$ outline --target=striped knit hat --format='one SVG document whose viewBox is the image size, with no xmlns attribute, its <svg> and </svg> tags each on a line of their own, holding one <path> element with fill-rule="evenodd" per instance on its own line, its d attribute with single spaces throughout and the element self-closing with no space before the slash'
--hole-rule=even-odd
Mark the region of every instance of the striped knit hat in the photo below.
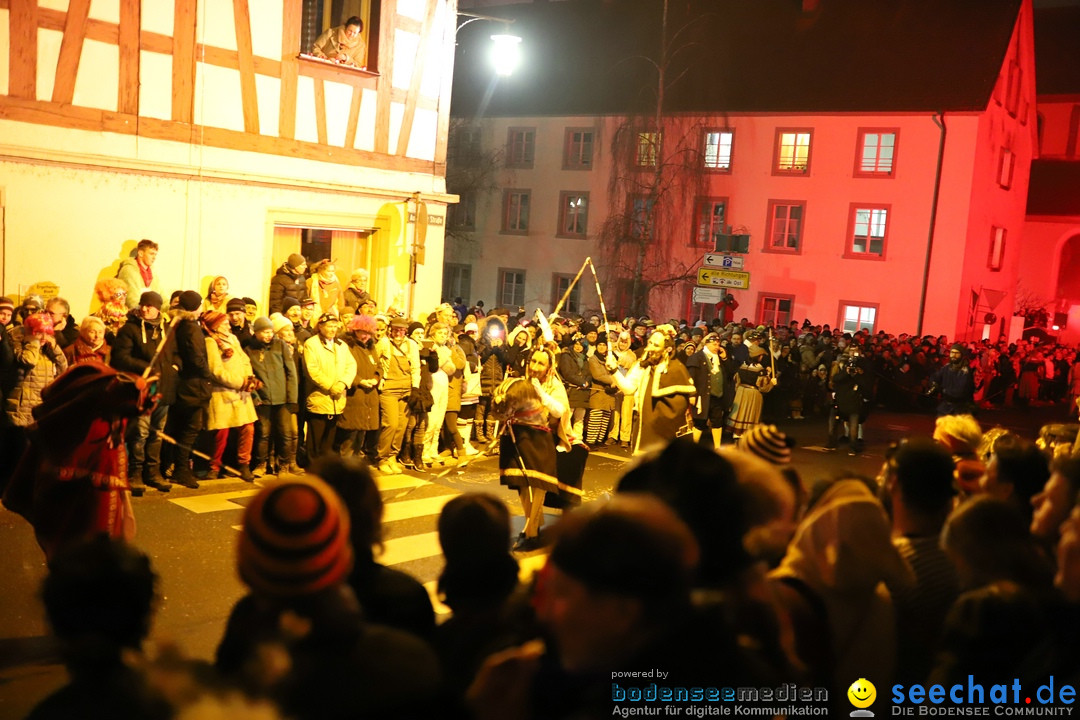
<svg viewBox="0 0 1080 720">
<path fill-rule="evenodd" d="M 266 486 L 246 508 L 239 546 L 239 572 L 241 579 L 253 589 L 275 597 L 292 597 L 311 594 L 343 582 L 352 568 L 353 554 L 349 538 L 349 517 L 336 492 L 322 481 L 311 476 Z"/>
<path fill-rule="evenodd" d="M 794 441 L 789 438 L 774 425 L 757 425 L 741 437 L 737 443 L 737 448 L 755 455 L 775 465 L 785 465 L 791 463 L 791 449 L 794 445 Z"/>
</svg>

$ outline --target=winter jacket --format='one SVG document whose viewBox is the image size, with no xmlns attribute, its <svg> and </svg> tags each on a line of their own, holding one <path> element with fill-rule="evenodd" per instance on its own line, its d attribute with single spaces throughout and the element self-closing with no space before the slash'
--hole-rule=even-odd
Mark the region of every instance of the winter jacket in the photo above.
<svg viewBox="0 0 1080 720">
<path fill-rule="evenodd" d="M 380 427 L 378 383 L 370 387 L 360 385 L 361 380 L 379 380 L 379 363 L 373 348 L 362 347 L 354 338 L 348 337 L 345 340 L 356 363 L 357 370 L 353 381 L 347 392 L 347 399 L 344 412 L 338 422 L 338 427 L 347 430 L 360 430 L 365 431 L 376 430 Z"/>
<path fill-rule="evenodd" d="M 129 310 L 138 308 L 142 292 L 153 291 L 161 294 L 160 282 L 157 276 L 151 272 L 151 281 L 149 286 L 145 285 L 136 258 L 130 257 L 121 262 L 116 278 L 124 282 L 127 286 L 126 305 Z"/>
<path fill-rule="evenodd" d="M 616 409 L 615 399 L 619 391 L 612 374 L 605 365 L 606 358 L 594 353 L 587 361 L 589 373 L 593 383 L 590 389 L 589 409 L 612 411 Z"/>
<path fill-rule="evenodd" d="M 405 337 L 400 348 L 385 336 L 376 343 L 376 352 L 379 359 L 381 382 L 380 391 L 408 395 L 410 389 L 419 387 L 421 383 L 421 376 L 419 347 L 411 340 Z"/>
<path fill-rule="evenodd" d="M 308 378 L 308 387 L 309 393 L 305 404 L 309 413 L 325 415 L 339 415 L 344 412 L 347 399 L 346 391 L 353 383 L 357 370 L 357 364 L 348 346 L 342 340 L 334 339 L 327 344 L 320 335 L 313 335 L 304 344 L 302 355 Z M 341 390 L 341 394 L 335 397 L 331 395 L 331 390 Z"/>
<path fill-rule="evenodd" d="M 344 291 L 344 306 L 358 313 L 360 305 L 367 301 L 372 300 L 370 293 L 367 291 L 359 291 L 350 284 Z"/>
<path fill-rule="evenodd" d="M 255 422 L 257 418 L 251 393 L 241 390 L 247 379 L 253 375 L 251 363 L 235 336 L 229 336 L 228 343 L 233 352 L 229 358 L 224 358 L 216 338 L 206 337 L 205 342 L 209 367 L 212 377 L 212 392 L 207 410 L 206 430 L 215 430 L 242 426 Z"/>
<path fill-rule="evenodd" d="M 211 394 L 211 376 L 204 334 L 196 319 L 198 315 L 198 311 L 190 313 L 177 313 L 179 323 L 174 335 L 177 351 L 176 355 L 178 362 L 177 401 L 190 406 L 201 406 L 206 404 Z"/>
<path fill-rule="evenodd" d="M 144 320 L 139 316 L 139 312 L 136 308 L 130 312 L 127 321 L 117 334 L 111 350 L 110 365 L 115 369 L 138 375 L 142 375 L 153 358 L 163 335 L 168 333 L 168 323 L 163 320 L 156 324 Z M 158 376 L 156 392 L 161 395 L 160 404 L 169 405 L 175 403 L 177 387 L 177 373 L 176 340 L 175 335 L 166 342 L 150 374 Z"/>
<path fill-rule="evenodd" d="M 442 369 L 447 373 L 448 380 L 447 403 L 446 412 L 459 412 L 461 408 L 462 390 L 464 378 L 464 368 L 467 362 L 466 355 L 457 343 L 448 345 L 452 366 L 452 370 L 448 365 L 444 365 Z"/>
<path fill-rule="evenodd" d="M 506 349 L 503 345 L 498 347 L 484 347 L 481 354 L 481 366 L 480 373 L 481 395 L 485 397 L 491 397 L 504 378 L 506 366 Z"/>
<path fill-rule="evenodd" d="M 20 337 L 13 336 L 14 346 L 14 357 L 16 373 L 14 387 L 6 399 L 5 409 L 9 420 L 16 426 L 26 427 L 32 424 L 34 420 L 31 411 L 42 402 L 41 391 L 69 366 L 62 351 L 54 344 L 47 343 L 43 346 L 37 339 L 23 341 Z"/>
<path fill-rule="evenodd" d="M 291 297 L 299 301 L 308 297 L 306 279 L 304 275 L 296 272 L 288 263 L 284 263 L 276 271 L 270 282 L 268 309 L 270 314 L 282 311 L 282 305 L 286 297 Z"/>
<path fill-rule="evenodd" d="M 250 361 L 254 374 L 264 385 L 256 391 L 253 398 L 256 405 L 269 405 L 296 404 L 298 395 L 298 383 L 295 363 L 292 357 L 292 349 L 282 339 L 274 337 L 269 343 L 264 344 L 253 338 L 245 349 Z"/>
<path fill-rule="evenodd" d="M 571 350 L 565 350 L 558 355 L 557 366 L 559 376 L 565 385 L 571 409 L 589 407 L 591 379 L 584 354 L 575 353 Z"/>
<path fill-rule="evenodd" d="M 69 366 L 81 363 L 96 361 L 106 365 L 109 364 L 109 345 L 102 341 L 101 345 L 97 348 L 92 348 L 80 338 L 63 350 Z"/>
</svg>

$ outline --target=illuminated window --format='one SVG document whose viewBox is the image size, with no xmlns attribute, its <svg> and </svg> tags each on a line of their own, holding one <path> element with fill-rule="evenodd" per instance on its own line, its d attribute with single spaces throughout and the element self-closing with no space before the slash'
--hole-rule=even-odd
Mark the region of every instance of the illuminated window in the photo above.
<svg viewBox="0 0 1080 720">
<path fill-rule="evenodd" d="M 699 198 L 696 203 L 695 216 L 697 220 L 695 224 L 692 244 L 715 250 L 719 237 L 724 235 L 725 227 L 727 198 Z"/>
<path fill-rule="evenodd" d="M 865 303 L 851 303 L 841 300 L 840 326 L 843 332 L 852 333 L 865 329 L 873 334 L 876 322 L 877 304 Z"/>
<path fill-rule="evenodd" d="M 1003 261 L 1006 237 L 1006 228 L 994 226 L 991 230 L 991 238 L 988 261 L 988 265 L 991 271 L 1000 271 L 1002 267 Z"/>
<path fill-rule="evenodd" d="M 704 137 L 704 166 L 706 170 L 721 171 L 730 171 L 731 167 L 733 140 L 733 131 L 707 131 Z"/>
<path fill-rule="evenodd" d="M 498 303 L 507 308 L 517 308 L 524 305 L 525 282 L 525 269 L 509 269 L 499 268 Z"/>
<path fill-rule="evenodd" d="M 639 167 L 656 167 L 658 160 L 661 134 L 657 132 L 639 132 L 637 135 L 635 158 L 635 164 Z"/>
<path fill-rule="evenodd" d="M 381 3 L 364 3 L 362 7 L 357 3 L 333 3 L 326 0 L 301 0 L 300 21 L 300 53 L 307 55 L 311 54 L 316 40 L 326 28 L 342 26 L 351 16 L 358 16 L 363 22 L 363 29 L 361 35 L 366 47 L 366 59 L 364 65 L 367 70 L 374 72 L 377 68 Z"/>
<path fill-rule="evenodd" d="M 808 175 L 810 159 L 810 151 L 812 130 L 798 130 L 778 129 L 776 136 L 776 152 L 774 166 L 774 173 L 779 174 Z"/>
<path fill-rule="evenodd" d="M 790 252 L 798 252 L 801 248 L 801 241 L 805 208 L 805 202 L 781 200 L 769 201 L 768 231 L 765 246 L 765 251 Z"/>
<path fill-rule="evenodd" d="M 563 168 L 568 170 L 592 168 L 592 162 L 594 131 L 592 129 L 566 128 Z"/>
<path fill-rule="evenodd" d="M 535 137 L 535 128 L 527 128 L 513 127 L 508 129 L 507 156 L 507 166 L 517 168 L 532 168 L 534 161 Z"/>
<path fill-rule="evenodd" d="M 889 207 L 871 207 L 852 205 L 849 236 L 845 257 L 884 259 L 885 249 L 887 236 Z"/>
<path fill-rule="evenodd" d="M 587 229 L 588 193 L 575 192 L 561 192 L 560 197 L 559 236 L 585 237 Z"/>
<path fill-rule="evenodd" d="M 527 232 L 529 226 L 530 190 L 506 190 L 504 194 L 503 232 L 522 233 Z"/>
<path fill-rule="evenodd" d="M 859 152 L 857 158 L 855 175 L 860 176 L 887 177 L 893 176 L 897 136 L 897 131 L 860 130 L 858 144 Z"/>
<path fill-rule="evenodd" d="M 786 326 L 790 324 L 793 306 L 794 296 L 788 295 L 774 295 L 762 295 L 760 299 L 758 317 L 758 324 L 771 325 L 775 327 Z"/>
</svg>

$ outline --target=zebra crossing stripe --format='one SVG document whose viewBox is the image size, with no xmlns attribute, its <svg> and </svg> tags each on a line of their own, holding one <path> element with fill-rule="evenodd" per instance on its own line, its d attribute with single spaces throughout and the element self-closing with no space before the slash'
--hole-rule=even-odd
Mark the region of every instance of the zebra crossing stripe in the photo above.
<svg viewBox="0 0 1080 720">
<path fill-rule="evenodd" d="M 242 509 L 243 508 L 232 500 L 256 495 L 262 488 L 256 487 L 238 491 L 218 493 L 180 498 L 170 498 L 170 502 L 196 514 Z"/>
<path fill-rule="evenodd" d="M 444 505 L 462 493 L 452 493 L 429 498 L 395 501 L 384 505 L 384 513 L 383 522 L 387 523 L 427 516 L 435 516 L 440 514 Z"/>
</svg>

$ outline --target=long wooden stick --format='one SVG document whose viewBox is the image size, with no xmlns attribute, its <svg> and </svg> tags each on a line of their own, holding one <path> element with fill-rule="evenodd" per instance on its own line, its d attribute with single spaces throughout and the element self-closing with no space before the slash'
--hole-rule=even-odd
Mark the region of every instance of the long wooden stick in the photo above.
<svg viewBox="0 0 1080 720">
<path fill-rule="evenodd" d="M 148 377 L 152 371 L 154 365 L 160 356 L 167 341 L 175 332 L 178 322 L 171 322 L 167 330 L 163 334 L 159 342 L 155 352 L 146 368 L 141 375 L 144 379 Z"/>
<path fill-rule="evenodd" d="M 587 256 L 578 272 L 549 317 L 556 317 L 583 273 L 587 265 L 591 264 L 591 258 Z"/>
<path fill-rule="evenodd" d="M 184 448 L 176 439 L 160 431 L 156 431 L 159 438 L 177 447 Z M 188 451 L 195 456 L 213 463 L 213 458 L 206 454 L 193 448 Z M 222 463 L 221 468 L 230 474 L 238 477 L 242 477 L 240 471 L 233 468 Z"/>
<path fill-rule="evenodd" d="M 607 336 L 608 356 L 608 360 L 612 359 L 614 355 L 613 350 L 614 344 L 610 335 L 610 331 L 605 304 L 603 299 L 597 272 L 595 266 L 590 257 L 585 260 L 590 268 L 592 273 L 604 323 L 604 331 Z"/>
</svg>

